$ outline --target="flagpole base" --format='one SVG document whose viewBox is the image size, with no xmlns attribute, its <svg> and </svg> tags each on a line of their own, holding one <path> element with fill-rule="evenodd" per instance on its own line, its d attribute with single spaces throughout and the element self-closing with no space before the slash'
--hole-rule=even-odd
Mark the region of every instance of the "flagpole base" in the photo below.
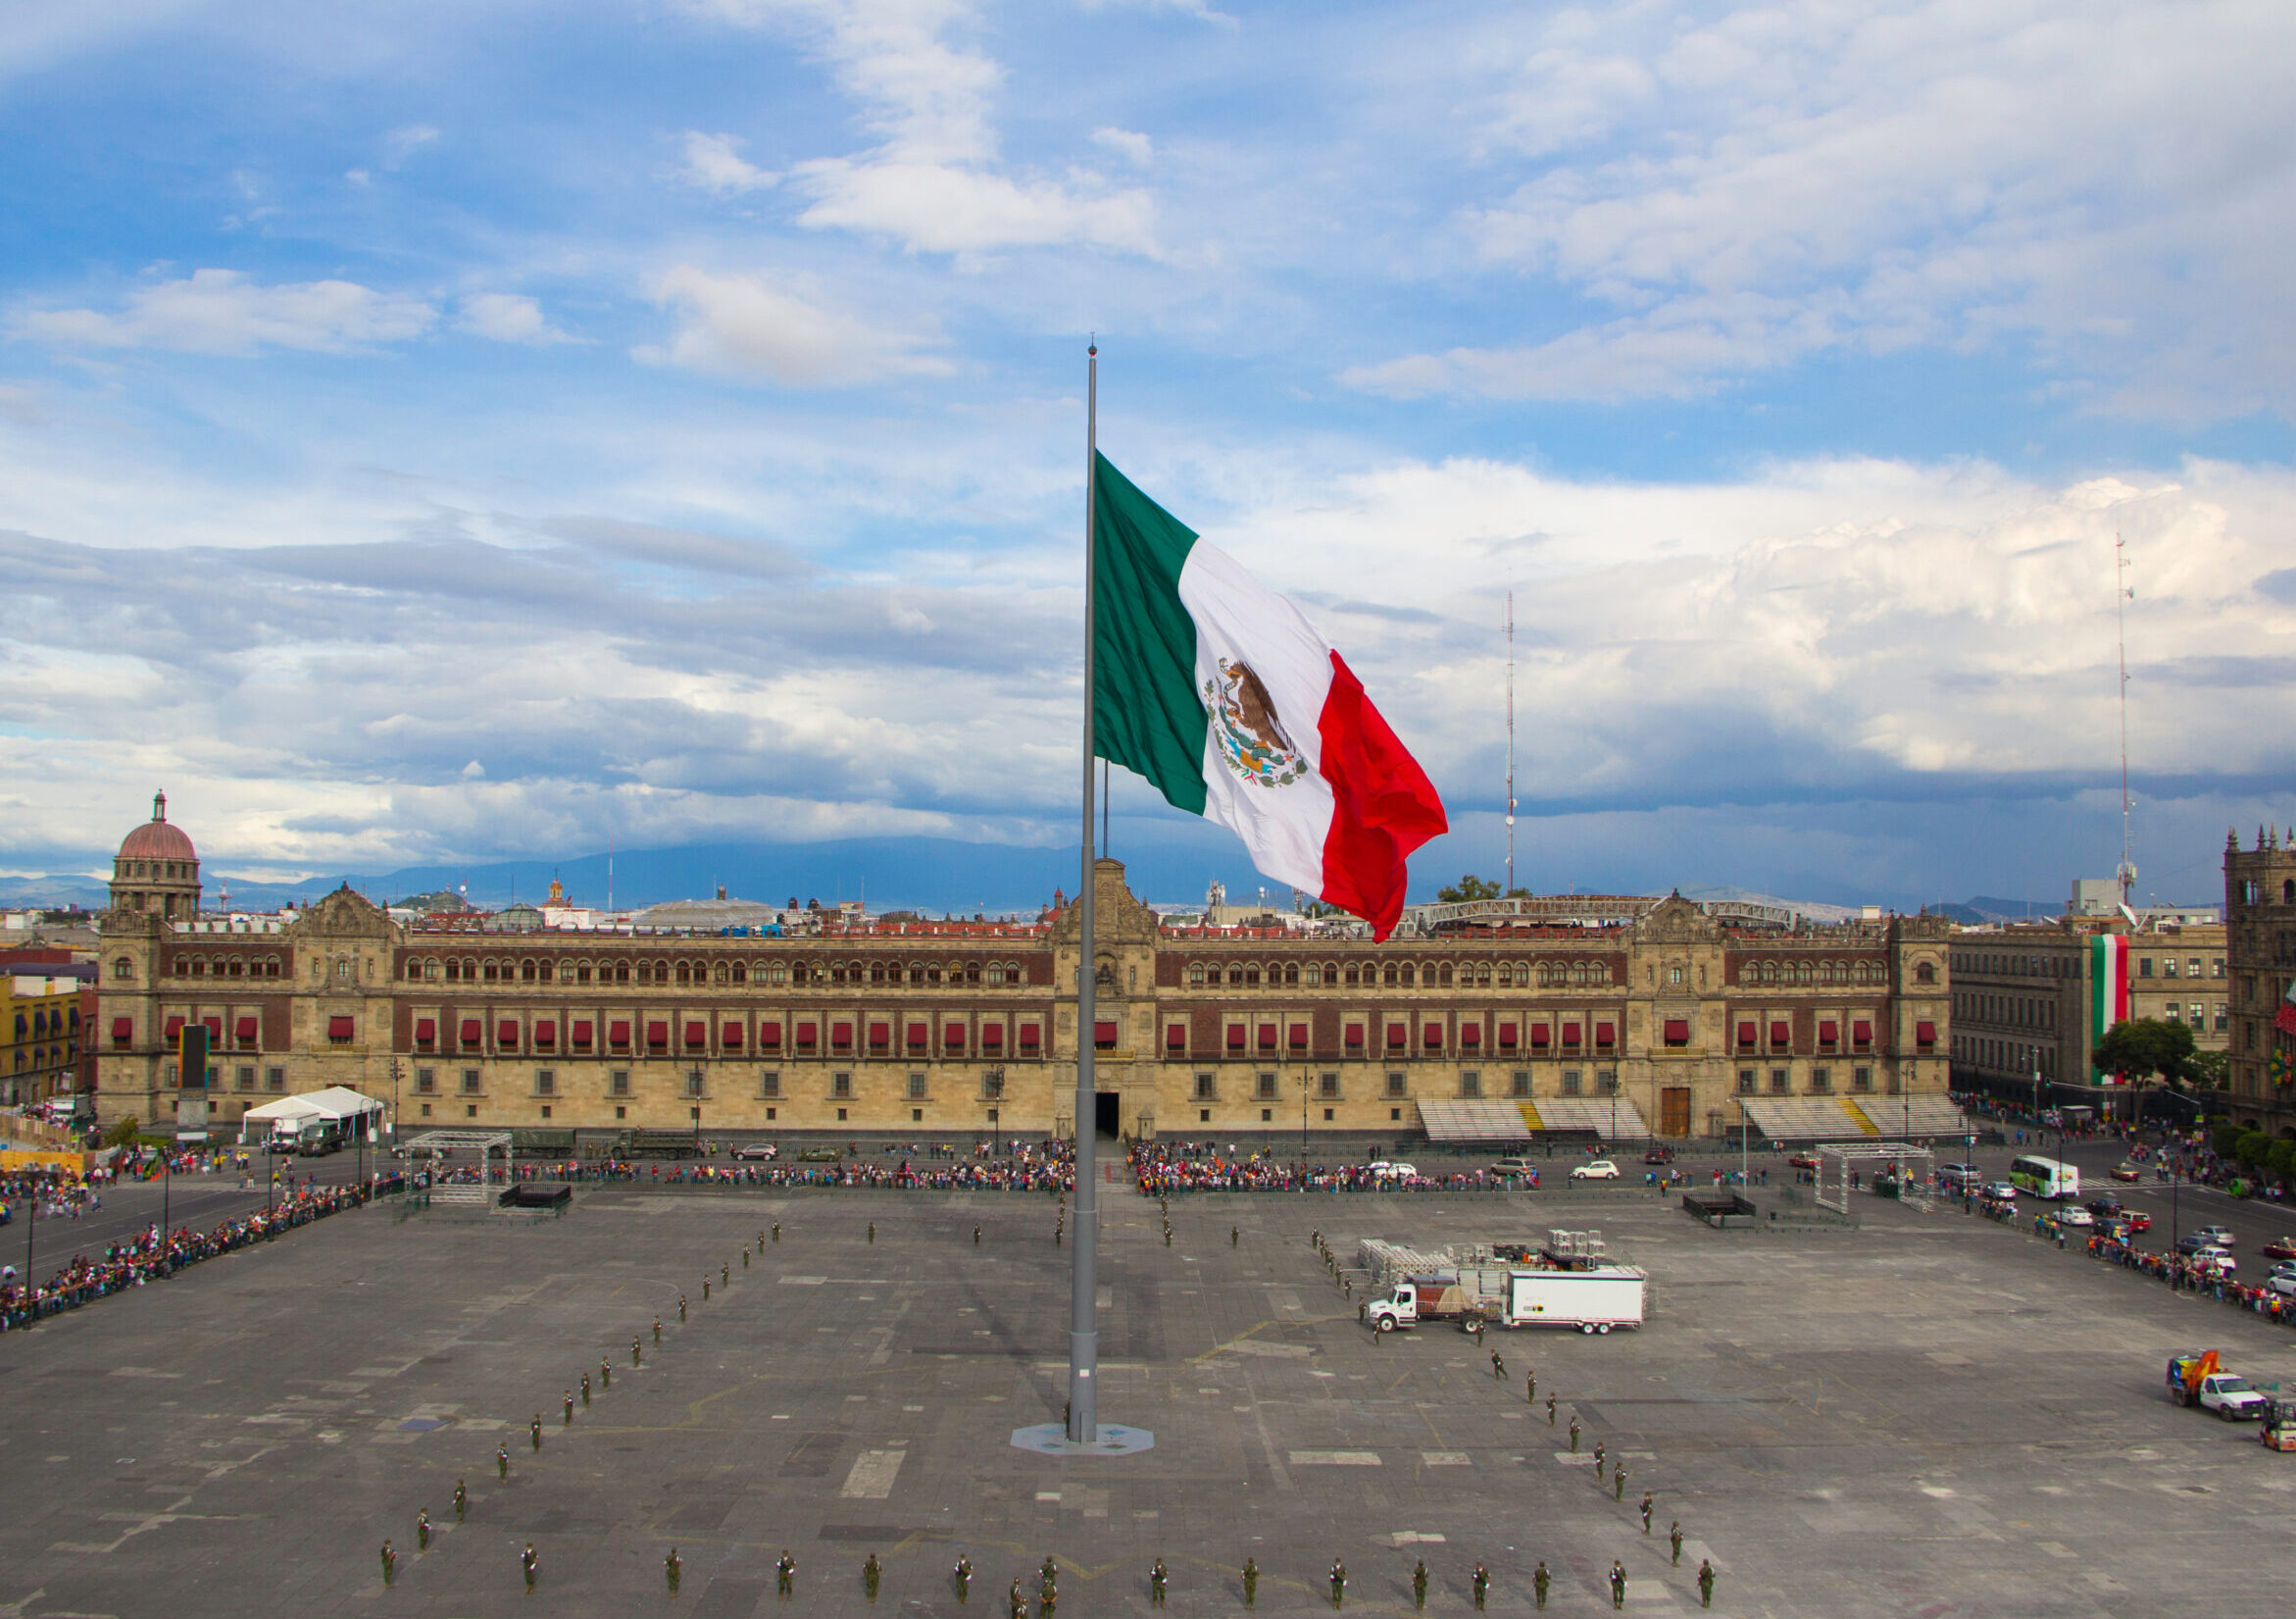
<svg viewBox="0 0 2296 1619">
<path fill-rule="evenodd" d="M 1055 1422 L 1028 1426 L 1013 1430 L 1011 1441 L 1014 1447 L 1049 1456 L 1121 1455 L 1140 1453 L 1152 1448 L 1155 1442 L 1152 1431 L 1103 1422 L 1097 1425 L 1097 1438 L 1089 1442 L 1080 1443 L 1070 1440 L 1063 1424 Z"/>
</svg>

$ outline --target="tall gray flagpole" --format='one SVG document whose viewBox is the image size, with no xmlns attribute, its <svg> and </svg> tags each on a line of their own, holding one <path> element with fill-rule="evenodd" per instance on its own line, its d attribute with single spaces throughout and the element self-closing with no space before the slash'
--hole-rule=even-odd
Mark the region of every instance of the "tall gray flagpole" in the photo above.
<svg viewBox="0 0 2296 1619">
<path fill-rule="evenodd" d="M 1096 431 L 1097 347 L 1088 345 L 1085 635 L 1084 642 L 1081 883 L 1079 892 L 1080 942 L 1076 1027 L 1077 1082 L 1074 1111 L 1076 1191 L 1072 1314 L 1068 1440 L 1073 1443 L 1093 1443 L 1097 1438 L 1095 1374 L 1097 1367 L 1096 1294 L 1097 1179 L 1095 1160 L 1096 1101 L 1094 1071 L 1096 956 L 1094 927 L 1095 855 L 1093 816 L 1095 749 L 1094 716 L 1096 633 Z"/>
</svg>

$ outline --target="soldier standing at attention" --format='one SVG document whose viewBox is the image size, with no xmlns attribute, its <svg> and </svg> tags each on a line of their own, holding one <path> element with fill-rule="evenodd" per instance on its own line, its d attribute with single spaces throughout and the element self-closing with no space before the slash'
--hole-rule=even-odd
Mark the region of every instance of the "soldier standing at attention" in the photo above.
<svg viewBox="0 0 2296 1619">
<path fill-rule="evenodd" d="M 540 1449 L 541 1438 L 541 1420 L 537 1412 L 530 1420 L 530 1433 L 531 1448 L 536 1451 Z"/>
<path fill-rule="evenodd" d="M 1626 1473 L 1622 1460 L 1614 1470 L 1615 1499 L 1622 1503 Z"/>
<path fill-rule="evenodd" d="M 772 1228 L 772 1240 L 775 1243 L 779 1242 L 781 1236 L 781 1226 L 779 1222 L 774 1222 Z"/>
<path fill-rule="evenodd" d="M 1595 1471 L 1599 1486 L 1604 1473 L 1606 1462 L 1606 1442 L 1598 1440 L 1593 1451 Z"/>
<path fill-rule="evenodd" d="M 1652 1492 L 1646 1491 L 1643 1495 L 1641 1506 L 1642 1532 L 1647 1537 L 1651 1532 L 1654 1499 Z"/>
<path fill-rule="evenodd" d="M 1572 1454 L 1578 1453 L 1579 1448 L 1580 1425 L 1575 1413 L 1570 1427 L 1570 1447 Z"/>
<path fill-rule="evenodd" d="M 1159 1556 L 1154 1562 L 1149 1579 L 1152 1607 L 1163 1608 L 1166 1604 L 1166 1591 L 1169 1578 L 1163 1561 Z"/>
<path fill-rule="evenodd" d="M 1526 1371 L 1526 1403 L 1534 1403 L 1536 1398 L 1535 1391 L 1536 1384 L 1535 1371 Z"/>
<path fill-rule="evenodd" d="M 682 1325 L 687 1321 L 687 1303 L 686 1296 L 680 1292 L 678 1301 L 679 1318 Z"/>
<path fill-rule="evenodd" d="M 600 1371 L 601 1387 L 601 1391 L 610 1391 L 611 1385 L 611 1371 L 610 1364 L 606 1356 L 602 1354 Z"/>
<path fill-rule="evenodd" d="M 1551 1429 L 1556 1426 L 1556 1396 L 1551 1392 L 1547 1400 L 1547 1412 Z"/>
<path fill-rule="evenodd" d="M 1494 1347 L 1490 1352 L 1495 1379 L 1502 1382 L 1506 1381 L 1506 1374 L 1503 1359 L 1498 1349 Z"/>
<path fill-rule="evenodd" d="M 1542 1610 L 1546 1607 L 1551 1579 L 1551 1575 L 1542 1558 L 1537 1564 L 1533 1574 L 1533 1584 L 1537 1609 Z"/>
<path fill-rule="evenodd" d="M 507 1481 L 508 1463 L 507 1444 L 500 1444 L 497 1451 L 498 1475 L 501 1480 Z"/>
<path fill-rule="evenodd" d="M 977 1224 L 973 1230 L 973 1238 L 975 1247 L 981 1244 L 981 1229 Z"/>
<path fill-rule="evenodd" d="M 1248 1555 L 1241 1571 L 1244 1604 L 1247 1609 L 1256 1607 L 1256 1591 L 1259 1575 L 1255 1560 Z"/>
<path fill-rule="evenodd" d="M 591 1402 L 591 1386 L 589 1377 L 586 1372 L 581 1375 L 579 1387 L 583 1405 L 587 1407 Z"/>
<path fill-rule="evenodd" d="M 1626 1575 L 1622 1562 L 1615 1559 L 1610 1578 L 1613 1599 L 1615 1609 L 1622 1609 L 1626 1585 Z"/>
<path fill-rule="evenodd" d="M 1016 1576 L 1012 1581 L 1009 1594 L 1009 1611 L 1010 1619 L 1027 1619 L 1027 1604 L 1023 1591 L 1020 1577 Z"/>
<path fill-rule="evenodd" d="M 1486 1596 L 1490 1579 L 1486 1566 L 1479 1559 L 1474 1566 L 1471 1579 L 1474 1608 L 1479 1611 L 1484 1609 Z"/>
<path fill-rule="evenodd" d="M 785 1548 L 774 1564 L 777 1578 L 777 1595 L 785 1599 L 793 1596 L 793 1577 L 795 1565 L 790 1553 Z"/>
<path fill-rule="evenodd" d="M 458 1479 L 453 1497 L 454 1506 L 458 1523 L 464 1521 L 466 1515 L 468 1498 L 466 1486 L 464 1480 Z"/>
<path fill-rule="evenodd" d="M 387 1588 L 393 1583 L 395 1576 L 395 1551 L 392 1543 L 387 1538 L 381 1544 L 379 1555 L 383 1582 Z"/>
<path fill-rule="evenodd" d="M 1428 1574 L 1423 1557 L 1417 1561 L 1413 1577 L 1413 1586 L 1415 1597 L 1415 1608 L 1424 1610 Z"/>
<path fill-rule="evenodd" d="M 563 1401 L 564 1412 L 563 1425 L 571 1426 L 574 1403 L 573 1391 L 569 1389 L 564 1391 Z"/>
<path fill-rule="evenodd" d="M 1240 1228 L 1231 1225 L 1231 1248 L 1237 1247 L 1240 1242 Z"/>
<path fill-rule="evenodd" d="M 1342 1606 L 1347 1578 L 1343 1561 L 1335 1558 L 1329 1575 L 1332 1604 L 1335 1611 Z"/>
<path fill-rule="evenodd" d="M 969 1591 L 973 1570 L 968 1557 L 961 1554 L 957 1561 L 953 1571 L 953 1575 L 959 1601 L 963 1604 L 969 1602 Z"/>
<path fill-rule="evenodd" d="M 1696 1580 L 1701 1594 L 1702 1607 L 1710 1607 L 1713 1589 L 1716 1577 L 1710 1559 L 1702 1559 Z"/>
<path fill-rule="evenodd" d="M 868 1224 L 868 1242 L 873 1244 L 875 1238 L 875 1230 L 873 1220 Z"/>
<path fill-rule="evenodd" d="M 527 1543 L 521 1555 L 521 1559 L 525 1589 L 529 1594 L 533 1591 L 538 1568 L 538 1559 L 532 1543 Z"/>
<path fill-rule="evenodd" d="M 721 1271 L 721 1287 L 729 1286 L 729 1264 L 722 1262 Z"/>
<path fill-rule="evenodd" d="M 419 1551 L 426 1551 L 430 1533 L 429 1523 L 426 1508 L 419 1509 L 417 1526 L 418 1532 Z"/>
<path fill-rule="evenodd" d="M 1056 1612 L 1058 1598 L 1056 1571 L 1048 1557 L 1046 1568 L 1041 1572 L 1039 1595 L 1041 1619 L 1051 1619 Z"/>
<path fill-rule="evenodd" d="M 681 1576 L 681 1560 L 676 1549 L 674 1545 L 669 1549 L 664 1566 L 668 1593 L 673 1595 L 677 1594 Z"/>
<path fill-rule="evenodd" d="M 1669 1539 L 1672 1552 L 1672 1566 L 1678 1568 L 1683 1539 L 1678 1520 L 1672 1522 Z"/>
</svg>

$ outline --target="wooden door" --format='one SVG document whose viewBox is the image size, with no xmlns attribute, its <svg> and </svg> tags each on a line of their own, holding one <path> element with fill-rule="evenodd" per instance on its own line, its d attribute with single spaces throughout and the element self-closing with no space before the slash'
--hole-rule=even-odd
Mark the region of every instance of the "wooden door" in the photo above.
<svg viewBox="0 0 2296 1619">
<path fill-rule="evenodd" d="M 1669 1137 L 1686 1137 L 1690 1132 L 1691 1090 L 1685 1088 L 1664 1088 L 1660 1093 L 1660 1134 Z"/>
</svg>

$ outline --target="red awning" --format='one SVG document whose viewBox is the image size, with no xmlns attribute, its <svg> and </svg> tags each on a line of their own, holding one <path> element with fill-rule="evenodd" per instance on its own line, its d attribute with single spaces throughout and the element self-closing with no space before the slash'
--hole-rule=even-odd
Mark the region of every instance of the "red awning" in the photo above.
<svg viewBox="0 0 2296 1619">
<path fill-rule="evenodd" d="M 722 1044 L 728 1048 L 740 1048 L 745 1042 L 745 1029 L 740 1023 L 726 1023 L 722 1026 Z"/>
<path fill-rule="evenodd" d="M 354 1018 L 348 1015 L 334 1015 L 329 1017 L 327 1034 L 329 1040 L 350 1040 L 354 1036 Z"/>
<path fill-rule="evenodd" d="M 1276 1044 L 1276 1026 L 1265 1023 L 1258 1026 L 1257 1035 L 1258 1047 L 1263 1050 L 1273 1050 Z"/>
<path fill-rule="evenodd" d="M 1440 1024 L 1429 1024 L 1423 1027 L 1423 1043 L 1429 1048 L 1438 1048 L 1443 1044 L 1444 1032 Z"/>
<path fill-rule="evenodd" d="M 967 1027 L 960 1023 L 952 1023 L 944 1026 L 944 1048 L 952 1050 L 963 1050 L 967 1042 Z"/>
<path fill-rule="evenodd" d="M 1231 1025 L 1226 1028 L 1225 1037 L 1226 1047 L 1230 1050 L 1242 1050 L 1246 1042 L 1246 1032 L 1242 1025 Z"/>
<path fill-rule="evenodd" d="M 463 1020 L 459 1031 L 461 1043 L 475 1046 L 482 1040 L 482 1025 L 480 1020 L 474 1018 Z"/>
<path fill-rule="evenodd" d="M 593 1032 L 590 1020 L 574 1020 L 570 1027 L 570 1044 L 578 1049 L 585 1049 L 591 1044 Z"/>
<path fill-rule="evenodd" d="M 1550 1030 L 1548 1025 L 1541 1023 L 1530 1026 L 1530 1043 L 1535 1048 L 1549 1045 Z"/>
<path fill-rule="evenodd" d="M 906 1035 L 906 1044 L 912 1048 L 923 1048 L 929 1044 L 929 1026 L 923 1023 L 912 1023 L 907 1026 Z"/>
<path fill-rule="evenodd" d="M 1018 1043 L 1022 1048 L 1032 1049 L 1039 1045 L 1039 1027 L 1032 1023 L 1024 1023 L 1020 1026 Z"/>
<path fill-rule="evenodd" d="M 984 1026 L 981 1031 L 981 1043 L 984 1049 L 996 1050 L 1002 1048 L 1004 1030 L 1002 1024 L 992 1023 Z"/>
<path fill-rule="evenodd" d="M 777 1022 L 766 1022 L 761 1024 L 759 1031 L 759 1042 L 762 1049 L 778 1049 L 781 1039 L 781 1025 Z"/>
<path fill-rule="evenodd" d="M 817 1043 L 817 1026 L 811 1021 L 799 1021 L 794 1026 L 794 1036 L 797 1045 L 810 1049 Z"/>
<path fill-rule="evenodd" d="M 223 1030 L 223 1020 L 221 1016 L 209 1016 L 201 1021 L 210 1035 L 211 1044 L 221 1041 Z"/>
<path fill-rule="evenodd" d="M 889 1043 L 890 1025 L 873 1022 L 868 1027 L 868 1039 L 873 1046 L 881 1046 Z"/>
<path fill-rule="evenodd" d="M 1309 1025 L 1295 1023 L 1289 1025 L 1287 1031 L 1287 1045 L 1290 1050 L 1305 1050 L 1309 1042 Z"/>
<path fill-rule="evenodd" d="M 1750 1020 L 1741 1020 L 1737 1026 L 1737 1042 L 1742 1046 L 1751 1047 L 1759 1042 L 1759 1028 L 1757 1022 Z"/>
<path fill-rule="evenodd" d="M 1502 1021 L 1498 1026 L 1498 1042 L 1501 1047 L 1512 1048 L 1518 1043 L 1518 1025 L 1510 1021 Z"/>
<path fill-rule="evenodd" d="M 519 1041 L 519 1024 L 514 1020 L 498 1020 L 497 1034 L 496 1037 L 498 1045 L 507 1046 L 516 1046 Z"/>
<path fill-rule="evenodd" d="M 1771 1025 L 1771 1043 L 1774 1046 L 1785 1046 L 1791 1044 L 1792 1035 L 1790 1022 L 1782 1020 L 1773 1020 Z"/>
<path fill-rule="evenodd" d="M 646 1026 L 646 1041 L 651 1046 L 666 1046 L 669 1039 L 669 1027 L 667 1021 L 649 1021 Z"/>
<path fill-rule="evenodd" d="M 253 1016 L 242 1016 L 235 1021 L 235 1038 L 242 1043 L 253 1043 L 258 1037 L 258 1019 Z"/>
<path fill-rule="evenodd" d="M 537 1046 L 550 1046 L 556 1043 L 556 1024 L 554 1020 L 539 1020 L 534 1025 L 533 1037 Z"/>
<path fill-rule="evenodd" d="M 435 1040 L 435 1023 L 433 1019 L 417 1019 L 415 1029 L 415 1037 L 420 1042 L 427 1043 Z"/>
<path fill-rule="evenodd" d="M 1581 1025 L 1574 1021 L 1567 1021 L 1562 1024 L 1561 1043 L 1566 1046 L 1576 1046 L 1580 1044 Z"/>
<path fill-rule="evenodd" d="M 1838 1041 L 1838 1023 L 1829 1020 L 1820 1022 L 1817 1030 L 1821 1043 L 1829 1045 Z"/>
<path fill-rule="evenodd" d="M 1168 1048 L 1173 1050 L 1183 1050 L 1187 1042 L 1187 1031 L 1184 1025 L 1175 1024 L 1168 1027 L 1166 1038 Z"/>
<path fill-rule="evenodd" d="M 1460 1033 L 1460 1040 L 1463 1046 L 1473 1047 L 1479 1046 L 1481 1028 L 1478 1022 L 1470 1022 L 1462 1026 Z"/>
<path fill-rule="evenodd" d="M 1918 1043 L 1926 1045 L 1936 1043 L 1936 1025 L 1931 1021 L 1919 1021 L 1916 1026 L 1916 1037 Z"/>
<path fill-rule="evenodd" d="M 1598 1047 L 1609 1047 L 1615 1044 L 1616 1036 L 1614 1024 L 1609 1022 L 1597 1022 L 1595 1026 L 1595 1039 Z"/>
<path fill-rule="evenodd" d="M 1664 1023 L 1664 1039 L 1668 1044 L 1687 1044 L 1689 1037 L 1689 1023 L 1687 1019 L 1667 1019 Z"/>
<path fill-rule="evenodd" d="M 186 1021 L 183 1016 L 176 1015 L 166 1018 L 164 1033 L 166 1039 L 172 1042 L 178 1038 Z"/>
<path fill-rule="evenodd" d="M 1094 1039 L 1096 1046 L 1113 1046 L 1118 1040 L 1118 1024 L 1114 1021 L 1096 1021 L 1094 1025 Z"/>
<path fill-rule="evenodd" d="M 1853 1037 L 1855 1042 L 1861 1044 L 1870 1043 L 1872 1037 L 1871 1021 L 1858 1020 L 1853 1022 Z"/>
<path fill-rule="evenodd" d="M 689 1048 L 700 1048 L 706 1046 L 708 1038 L 706 1022 L 688 1020 L 684 1028 L 684 1043 Z"/>
<path fill-rule="evenodd" d="M 1345 1025 L 1344 1037 L 1346 1045 L 1353 1047 L 1362 1047 L 1365 1036 L 1364 1026 L 1358 1022 Z"/>
<path fill-rule="evenodd" d="M 132 1038 L 133 1021 L 131 1017 L 116 1017 L 113 1022 L 113 1038 L 117 1043 L 128 1043 Z"/>
<path fill-rule="evenodd" d="M 617 1048 L 626 1048 L 630 1040 L 630 1024 L 625 1021 L 612 1021 L 609 1026 L 609 1038 L 612 1045 Z"/>
<path fill-rule="evenodd" d="M 1391 1023 L 1387 1026 L 1386 1043 L 1389 1048 L 1402 1048 L 1408 1044 L 1408 1027 L 1401 1023 Z"/>
</svg>

